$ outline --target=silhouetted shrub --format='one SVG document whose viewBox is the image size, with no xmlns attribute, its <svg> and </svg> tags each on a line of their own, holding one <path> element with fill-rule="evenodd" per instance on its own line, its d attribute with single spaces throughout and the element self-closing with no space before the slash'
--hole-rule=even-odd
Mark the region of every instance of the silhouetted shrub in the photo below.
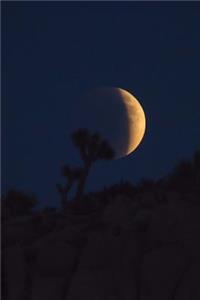
<svg viewBox="0 0 200 300">
<path fill-rule="evenodd" d="M 2 218 L 3 220 L 20 216 L 27 215 L 31 213 L 33 208 L 38 204 L 36 197 L 32 195 L 28 195 L 28 194 L 20 190 L 14 189 L 9 190 L 6 195 L 2 197 Z"/>
<path fill-rule="evenodd" d="M 174 169 L 170 175 L 168 179 L 168 187 L 179 192 L 186 193 L 184 192 L 191 193 L 197 191 L 199 191 L 200 183 L 200 151 L 197 151 L 194 155 L 192 160 L 184 160 L 177 165 Z"/>
</svg>

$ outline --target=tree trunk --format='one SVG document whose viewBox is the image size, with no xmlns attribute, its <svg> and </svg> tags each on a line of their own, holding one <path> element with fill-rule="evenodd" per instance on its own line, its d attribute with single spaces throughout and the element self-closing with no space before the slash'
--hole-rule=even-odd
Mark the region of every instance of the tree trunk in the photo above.
<svg viewBox="0 0 200 300">
<path fill-rule="evenodd" d="M 61 208 L 64 209 L 65 207 L 65 202 L 66 204 L 65 199 L 65 195 L 63 194 L 61 194 Z"/>
<path fill-rule="evenodd" d="M 69 184 L 69 181 L 66 185 L 66 186 L 62 194 L 61 195 L 61 205 L 62 209 L 65 209 L 68 201 L 68 195 L 70 188 L 71 190 L 72 183 L 70 182 Z"/>
<path fill-rule="evenodd" d="M 75 198 L 75 202 L 78 203 L 82 202 L 81 201 L 82 195 L 83 197 L 83 193 L 85 186 L 85 185 L 89 172 L 91 165 L 92 164 L 87 164 L 85 167 L 84 171 L 80 179 L 78 184 L 77 191 Z"/>
</svg>

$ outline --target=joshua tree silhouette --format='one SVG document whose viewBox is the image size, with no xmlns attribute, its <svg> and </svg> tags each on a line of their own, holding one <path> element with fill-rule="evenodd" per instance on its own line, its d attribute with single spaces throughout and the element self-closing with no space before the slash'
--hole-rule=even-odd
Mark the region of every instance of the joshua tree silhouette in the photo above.
<svg viewBox="0 0 200 300">
<path fill-rule="evenodd" d="M 114 151 L 106 140 L 101 137 L 98 133 L 91 133 L 86 129 L 78 129 L 78 130 L 73 133 L 72 133 L 71 137 L 74 144 L 78 149 L 80 154 L 80 156 L 84 164 L 81 174 L 80 179 L 78 183 L 77 192 L 75 197 L 75 201 L 78 202 L 81 200 L 83 193 L 86 181 L 87 178 L 92 164 L 98 160 L 109 160 L 113 158 L 114 158 Z"/>
<path fill-rule="evenodd" d="M 59 192 L 61 199 L 61 207 L 64 208 L 65 208 L 68 200 L 68 194 L 72 187 L 75 182 L 80 179 L 83 169 L 78 167 L 71 167 L 68 165 L 64 165 L 61 170 L 61 174 L 66 178 L 66 182 L 63 187 L 62 185 L 57 183 L 56 186 L 58 192 Z"/>
</svg>

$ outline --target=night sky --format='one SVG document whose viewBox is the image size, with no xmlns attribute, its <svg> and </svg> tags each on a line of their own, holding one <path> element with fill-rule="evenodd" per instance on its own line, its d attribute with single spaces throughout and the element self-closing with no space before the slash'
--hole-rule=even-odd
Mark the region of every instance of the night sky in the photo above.
<svg viewBox="0 0 200 300">
<path fill-rule="evenodd" d="M 2 2 L 2 9 L 2 162 L 3 192 L 12 187 L 21 189 L 35 193 L 43 205 L 56 205 L 60 202 L 54 184 L 61 181 L 60 166 L 65 162 L 79 163 L 78 154 L 72 145 L 69 134 L 77 128 L 80 111 L 80 107 L 84 106 L 79 97 L 92 88 L 100 86 L 116 86 L 127 90 L 135 95 L 140 101 L 145 111 L 147 119 L 147 130 L 143 141 L 137 150 L 128 157 L 113 161 L 96 163 L 88 179 L 87 190 L 97 190 L 121 180 L 130 180 L 134 183 L 143 178 L 158 178 L 167 174 L 181 159 L 190 157 L 200 146 L 200 2 L 129 2 L 123 3 L 87 2 Z"/>
</svg>

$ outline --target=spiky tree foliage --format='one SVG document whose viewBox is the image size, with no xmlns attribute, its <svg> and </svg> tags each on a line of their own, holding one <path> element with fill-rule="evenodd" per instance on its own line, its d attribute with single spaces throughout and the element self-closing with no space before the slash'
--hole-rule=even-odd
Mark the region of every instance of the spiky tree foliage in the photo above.
<svg viewBox="0 0 200 300">
<path fill-rule="evenodd" d="M 76 199 L 78 202 L 81 199 L 83 192 L 86 180 L 90 170 L 91 166 L 95 161 L 100 160 L 109 160 L 113 158 L 114 158 L 114 151 L 106 140 L 101 138 L 101 136 L 97 133 L 92 133 L 92 134 L 86 129 L 79 129 L 73 133 L 71 137 L 74 144 L 78 149 L 80 154 L 80 156 L 84 164 L 84 168 L 82 173 L 80 179 L 77 190 Z"/>
<path fill-rule="evenodd" d="M 90 164 L 96 161 L 96 160 L 103 159 L 108 160 L 113 158 L 114 156 L 114 151 L 106 140 L 101 138 L 101 136 L 97 133 L 92 134 L 86 129 L 79 129 L 73 133 L 71 137 L 74 144 L 78 149 L 80 154 L 81 158 L 85 164 Z"/>
<path fill-rule="evenodd" d="M 64 165 L 61 170 L 61 175 L 65 177 L 66 179 L 65 185 L 57 184 L 56 185 L 57 190 L 60 195 L 61 199 L 61 205 L 63 209 L 65 207 L 68 200 L 68 194 L 72 187 L 75 182 L 79 180 L 83 171 L 82 168 L 76 167 L 71 167 L 68 165 Z"/>
</svg>

